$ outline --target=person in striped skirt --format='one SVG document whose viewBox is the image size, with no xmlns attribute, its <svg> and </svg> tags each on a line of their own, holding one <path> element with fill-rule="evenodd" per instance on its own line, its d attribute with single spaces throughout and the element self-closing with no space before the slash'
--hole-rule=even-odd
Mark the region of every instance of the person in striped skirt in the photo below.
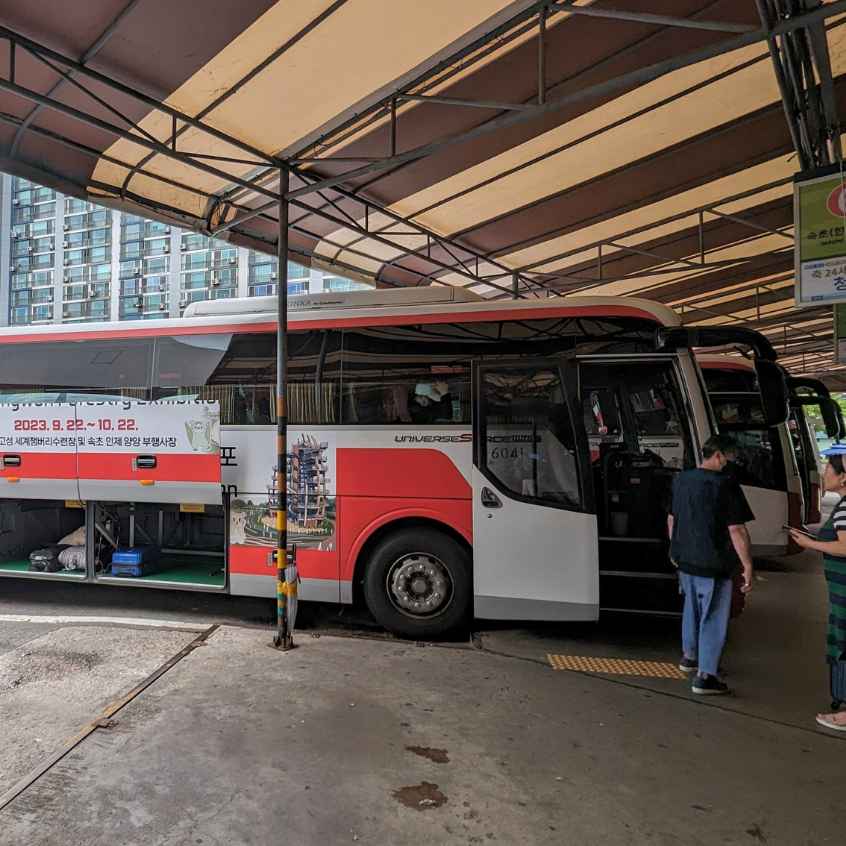
<svg viewBox="0 0 846 846">
<path fill-rule="evenodd" d="M 822 552 L 829 597 L 829 617 L 827 633 L 827 657 L 831 672 L 832 697 L 835 702 L 846 700 L 846 694 L 841 688 L 846 682 L 846 444 L 836 444 L 822 453 L 828 460 L 823 479 L 825 491 L 837 493 L 841 498 L 827 521 L 814 538 L 795 529 L 791 529 L 791 537 L 801 547 Z M 846 711 L 840 710 L 832 713 L 818 714 L 816 720 L 821 725 L 832 730 L 846 731 Z"/>
</svg>

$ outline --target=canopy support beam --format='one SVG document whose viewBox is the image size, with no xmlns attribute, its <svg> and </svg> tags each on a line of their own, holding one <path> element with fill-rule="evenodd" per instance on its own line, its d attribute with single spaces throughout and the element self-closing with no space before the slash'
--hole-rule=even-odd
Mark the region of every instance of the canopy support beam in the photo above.
<svg viewBox="0 0 846 846">
<path fill-rule="evenodd" d="M 578 102 L 617 93 L 649 82 L 672 72 L 743 47 L 765 41 L 777 35 L 784 35 L 846 11 L 846 0 L 836 1 L 782 21 L 768 31 L 758 28 L 705 47 L 649 65 L 590 86 L 586 86 L 561 97 L 517 111 L 510 112 L 469 130 L 443 138 L 386 158 L 312 183 L 290 192 L 289 197 L 294 198 L 384 171 L 426 157 L 452 146 L 471 141 L 530 120 L 534 120 Z M 569 12 L 589 7 L 568 7 Z"/>
<path fill-rule="evenodd" d="M 587 6 L 566 6 L 566 11 L 570 14 L 629 22 L 649 24 L 653 25 L 721 32 L 738 33 L 754 32 L 757 28 L 752 26 L 722 21 L 702 20 L 694 18 L 682 18 L 645 12 L 636 12 Z M 557 8 L 560 4 L 554 4 Z"/>
<path fill-rule="evenodd" d="M 391 102 L 403 101 L 427 103 L 506 111 L 512 110 L 517 111 L 524 111 L 532 108 L 534 104 L 516 103 L 508 103 L 499 101 L 481 100 L 471 100 L 433 95 L 407 94 L 400 94 Z M 392 108 L 392 123 L 396 121 Z M 331 161 L 340 161 L 333 157 Z"/>
<path fill-rule="evenodd" d="M 839 160 L 842 156 L 839 125 L 829 52 L 823 22 L 807 17 L 831 6 L 821 6 L 819 0 L 803 0 L 799 3 L 804 12 L 792 17 L 781 3 L 770 0 L 756 0 L 759 16 L 765 29 L 770 54 L 793 144 L 799 158 L 801 169 L 806 170 L 827 166 Z M 784 23 L 806 18 L 806 26 L 784 30 Z"/>
</svg>

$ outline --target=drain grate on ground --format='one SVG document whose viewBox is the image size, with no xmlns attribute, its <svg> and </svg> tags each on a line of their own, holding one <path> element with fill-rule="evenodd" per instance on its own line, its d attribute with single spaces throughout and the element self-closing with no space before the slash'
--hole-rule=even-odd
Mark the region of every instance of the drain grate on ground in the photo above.
<svg viewBox="0 0 846 846">
<path fill-rule="evenodd" d="M 665 662 L 633 660 L 590 656 L 580 656 L 548 654 L 547 657 L 553 670 L 574 670 L 586 672 L 659 678 L 684 679 L 688 676 L 674 664 Z"/>
</svg>

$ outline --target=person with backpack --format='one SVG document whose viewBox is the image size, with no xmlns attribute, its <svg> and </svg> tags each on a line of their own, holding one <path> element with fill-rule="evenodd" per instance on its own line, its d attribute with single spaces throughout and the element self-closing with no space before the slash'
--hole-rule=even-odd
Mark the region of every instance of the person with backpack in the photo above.
<svg viewBox="0 0 846 846">
<path fill-rule="evenodd" d="M 833 712 L 817 714 L 815 722 L 831 730 L 846 731 L 846 711 L 838 710 L 846 701 L 846 444 L 836 444 L 821 453 L 828 459 L 823 478 L 824 490 L 838 494 L 840 499 L 825 524 L 819 529 L 816 538 L 796 528 L 790 530 L 791 537 L 800 547 L 822 552 L 829 597 L 829 612 L 827 634 L 827 659 L 829 666 Z"/>
<path fill-rule="evenodd" d="M 745 526 L 754 516 L 737 481 L 723 469 L 737 454 L 736 442 L 726 435 L 713 435 L 702 447 L 703 460 L 698 468 L 679 473 L 674 480 L 668 526 L 671 548 L 670 553 L 679 570 L 680 585 L 684 598 L 681 670 L 694 674 L 691 690 L 696 695 L 717 695 L 730 693 L 729 687 L 719 678 L 720 657 L 725 643 L 731 610 L 735 576 L 742 571 L 742 594 L 748 593 L 752 587 L 753 568 L 748 531 Z"/>
</svg>

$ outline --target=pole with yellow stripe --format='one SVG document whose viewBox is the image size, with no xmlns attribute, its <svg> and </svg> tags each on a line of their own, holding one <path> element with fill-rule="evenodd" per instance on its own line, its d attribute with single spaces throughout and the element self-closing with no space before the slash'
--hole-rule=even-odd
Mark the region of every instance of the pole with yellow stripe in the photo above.
<svg viewBox="0 0 846 846">
<path fill-rule="evenodd" d="M 288 247 L 288 220 L 289 204 L 286 196 L 289 189 L 289 173 L 283 167 L 280 171 L 278 212 L 279 222 L 277 248 L 278 269 L 277 274 L 277 295 L 278 299 L 276 409 L 277 427 L 276 520 L 277 629 L 273 644 L 284 651 L 293 647 L 292 631 L 289 622 L 289 595 L 292 588 L 296 592 L 296 578 L 289 584 L 286 576 L 287 560 L 287 496 L 288 482 L 287 451 L 287 348 L 288 298 L 288 274 L 287 269 Z"/>
</svg>

